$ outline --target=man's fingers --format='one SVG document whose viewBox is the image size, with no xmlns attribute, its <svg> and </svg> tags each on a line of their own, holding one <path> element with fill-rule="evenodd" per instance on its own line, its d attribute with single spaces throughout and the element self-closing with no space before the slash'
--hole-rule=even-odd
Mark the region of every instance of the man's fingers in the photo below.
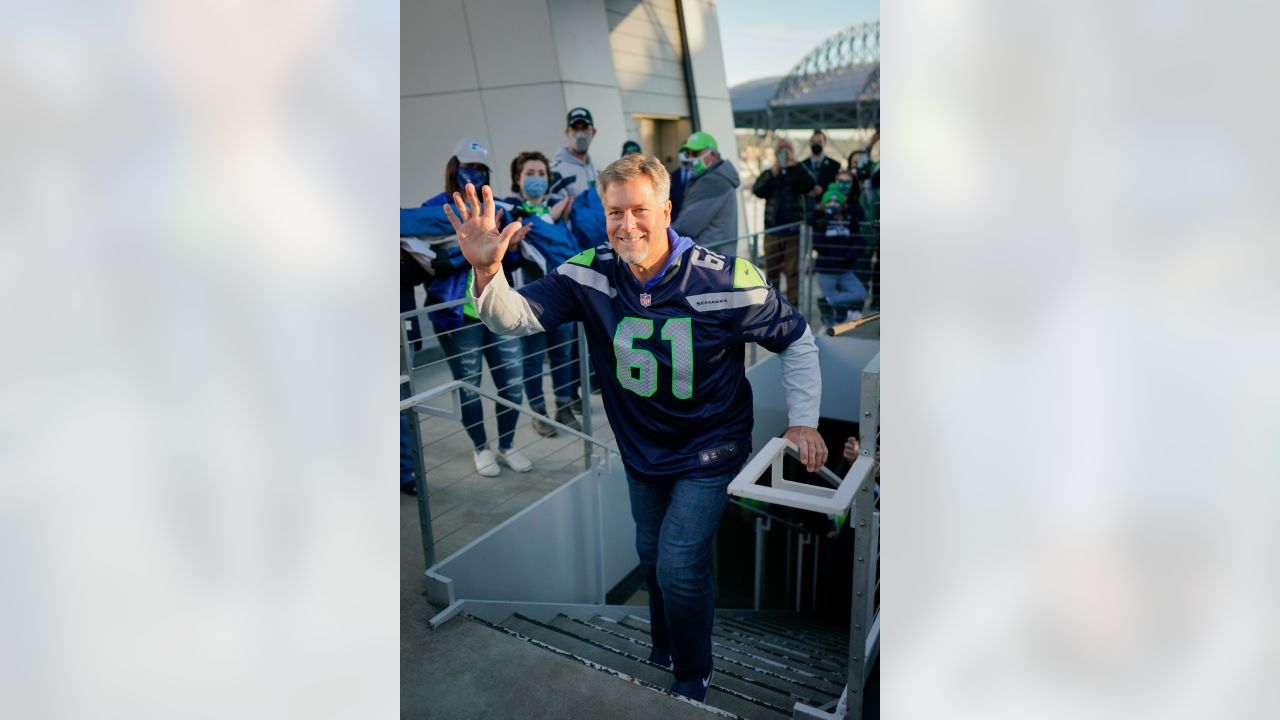
<svg viewBox="0 0 1280 720">
<path fill-rule="evenodd" d="M 447 218 L 450 222 L 456 233 L 460 233 L 462 229 L 462 225 L 457 218 L 447 202 L 444 206 L 444 211 Z"/>
<path fill-rule="evenodd" d="M 494 211 L 495 207 L 492 191 L 489 185 L 484 185 L 482 189 L 483 201 L 483 209 L 484 217 L 494 217 L 495 213 Z"/>
<path fill-rule="evenodd" d="M 466 187 L 466 197 L 470 206 L 470 210 L 473 217 L 480 216 L 481 208 L 481 204 L 477 196 L 474 184 L 468 183 Z"/>
<path fill-rule="evenodd" d="M 514 235 L 524 227 L 520 221 L 515 221 L 506 226 L 501 233 L 500 237 L 504 242 L 509 243 Z"/>
<path fill-rule="evenodd" d="M 465 203 L 460 193 L 456 191 L 453 195 L 453 200 L 456 206 L 458 217 L 464 222 L 470 217 Z"/>
</svg>

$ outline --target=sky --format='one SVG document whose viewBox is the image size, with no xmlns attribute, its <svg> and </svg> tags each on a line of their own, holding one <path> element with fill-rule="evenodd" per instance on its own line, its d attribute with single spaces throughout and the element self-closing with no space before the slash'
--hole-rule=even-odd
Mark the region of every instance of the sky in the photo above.
<svg viewBox="0 0 1280 720">
<path fill-rule="evenodd" d="M 794 6 L 796 10 L 780 13 L 778 0 L 718 0 L 717 7 L 728 84 L 731 88 L 743 82 L 765 77 L 784 75 L 811 50 L 831 35 L 855 23 L 880 18 L 880 0 L 807 0 Z"/>
</svg>

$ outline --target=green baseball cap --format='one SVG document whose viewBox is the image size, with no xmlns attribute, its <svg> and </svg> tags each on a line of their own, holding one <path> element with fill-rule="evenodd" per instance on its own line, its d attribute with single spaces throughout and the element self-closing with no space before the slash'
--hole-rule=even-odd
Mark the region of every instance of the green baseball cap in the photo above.
<svg viewBox="0 0 1280 720">
<path fill-rule="evenodd" d="M 718 151 L 718 146 L 714 137 L 708 133 L 700 131 L 691 134 L 685 144 L 678 148 L 678 152 L 700 152 L 709 148 Z"/>
</svg>

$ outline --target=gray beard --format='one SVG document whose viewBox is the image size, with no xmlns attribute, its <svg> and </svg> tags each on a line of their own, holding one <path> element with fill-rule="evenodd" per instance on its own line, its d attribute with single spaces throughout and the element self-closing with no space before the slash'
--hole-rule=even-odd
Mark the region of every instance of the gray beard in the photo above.
<svg viewBox="0 0 1280 720">
<path fill-rule="evenodd" d="M 630 255 L 621 250 L 615 250 L 619 258 L 628 265 L 640 265 L 647 256 L 647 242 L 644 250 L 639 251 L 634 255 Z"/>
</svg>

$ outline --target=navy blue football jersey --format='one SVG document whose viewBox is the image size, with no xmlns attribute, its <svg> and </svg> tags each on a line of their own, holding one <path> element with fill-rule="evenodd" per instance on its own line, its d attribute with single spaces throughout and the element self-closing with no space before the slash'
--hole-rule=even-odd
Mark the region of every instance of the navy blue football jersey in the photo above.
<svg viewBox="0 0 1280 720">
<path fill-rule="evenodd" d="M 549 272 L 544 278 L 519 289 L 544 327 L 553 327 L 567 321 L 582 321 L 607 414 L 624 461 L 632 477 L 645 482 L 665 482 L 684 477 L 707 477 L 736 470 L 749 457 L 752 426 L 752 395 L 744 366 L 746 342 L 756 342 L 776 354 L 802 336 L 807 326 L 802 315 L 765 281 L 757 268 L 747 260 L 710 251 L 667 229 L 672 251 L 667 267 L 643 286 L 607 243 L 581 253 Z"/>
</svg>

